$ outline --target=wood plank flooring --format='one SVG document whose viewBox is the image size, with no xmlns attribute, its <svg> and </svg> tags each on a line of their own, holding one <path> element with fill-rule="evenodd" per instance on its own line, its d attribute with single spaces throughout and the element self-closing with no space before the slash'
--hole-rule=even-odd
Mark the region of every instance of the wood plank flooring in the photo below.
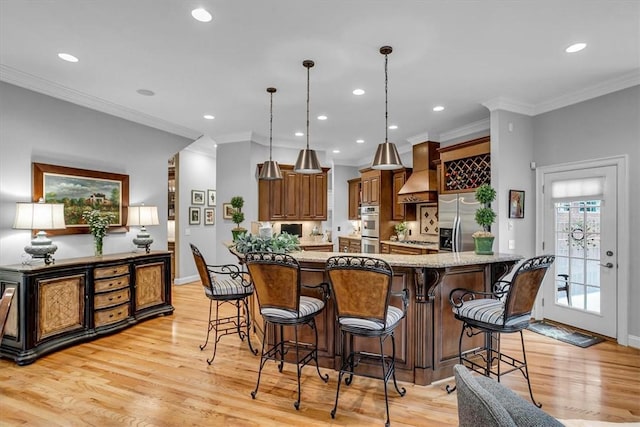
<svg viewBox="0 0 640 427">
<path fill-rule="evenodd" d="M 211 367 L 204 360 L 211 355 L 211 347 L 199 351 L 205 333 L 208 303 L 198 283 L 174 287 L 173 303 L 176 309 L 173 315 L 145 321 L 125 331 L 48 355 L 27 366 L 20 367 L 5 359 L 0 360 L 0 426 L 188 426 L 192 425 L 235 426 L 360 426 L 383 425 L 385 418 L 384 394 L 381 381 L 357 377 L 350 387 L 342 387 L 338 411 L 335 421 L 330 416 L 335 397 L 337 374 L 331 370 L 329 384 L 322 383 L 313 367 L 303 369 L 301 410 L 296 411 L 292 405 L 296 396 L 295 367 L 287 364 L 281 374 L 274 363 L 266 364 L 257 398 L 252 400 L 250 392 L 254 389 L 259 361 L 236 336 L 223 337 L 218 346 L 218 356 Z M 534 396 L 543 403 L 543 409 L 557 418 L 640 422 L 640 351 L 606 342 L 584 349 L 525 331 Z M 402 383 L 407 389 L 407 396 L 400 398 L 390 386 L 391 421 L 393 426 L 436 426 L 457 425 L 456 393 L 449 395 L 444 390 L 447 381 L 429 387 Z M 528 400 L 526 382 L 519 373 L 504 376 L 502 382 Z M 519 348 L 517 333 L 503 340 L 503 348 Z"/>
</svg>

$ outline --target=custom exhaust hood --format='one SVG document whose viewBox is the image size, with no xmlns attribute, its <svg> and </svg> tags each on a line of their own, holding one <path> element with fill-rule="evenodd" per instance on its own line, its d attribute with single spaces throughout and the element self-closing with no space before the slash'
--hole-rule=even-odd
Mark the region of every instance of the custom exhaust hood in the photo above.
<svg viewBox="0 0 640 427">
<path fill-rule="evenodd" d="M 438 202 L 436 166 L 433 162 L 439 159 L 439 154 L 438 150 L 440 143 L 428 141 L 413 146 L 413 171 L 398 193 L 398 203 L 413 203 Z"/>
</svg>

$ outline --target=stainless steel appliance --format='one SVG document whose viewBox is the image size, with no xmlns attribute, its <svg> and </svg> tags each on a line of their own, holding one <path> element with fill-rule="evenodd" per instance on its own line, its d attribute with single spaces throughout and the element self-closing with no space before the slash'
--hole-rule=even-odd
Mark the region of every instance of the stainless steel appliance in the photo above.
<svg viewBox="0 0 640 427">
<path fill-rule="evenodd" d="M 379 253 L 379 238 L 363 237 L 361 239 L 361 252 L 367 254 L 375 254 Z"/>
<path fill-rule="evenodd" d="M 438 206 L 439 234 L 439 250 L 458 252 L 465 251 L 470 251 L 474 249 L 474 244 L 472 236 L 473 232 L 479 229 L 478 225 L 475 222 L 475 212 L 481 205 L 475 200 L 474 193 L 460 193 L 458 194 L 440 195 Z"/>
<path fill-rule="evenodd" d="M 379 253 L 379 236 L 380 238 L 379 229 L 380 227 L 379 206 L 362 206 L 361 208 L 361 249 L 362 253 L 371 253 L 369 254 Z"/>
</svg>

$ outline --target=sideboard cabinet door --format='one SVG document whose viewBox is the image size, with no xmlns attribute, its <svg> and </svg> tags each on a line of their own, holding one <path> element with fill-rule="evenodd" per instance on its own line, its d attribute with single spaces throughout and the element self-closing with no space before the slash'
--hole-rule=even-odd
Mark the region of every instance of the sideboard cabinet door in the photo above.
<svg viewBox="0 0 640 427">
<path fill-rule="evenodd" d="M 136 313 L 146 308 L 163 304 L 165 301 L 165 263 L 161 262 L 139 265 L 135 265 L 135 291 L 136 295 L 135 302 L 135 307 Z"/>
<path fill-rule="evenodd" d="M 56 335 L 86 328 L 85 303 L 85 275 L 78 274 L 47 279 L 38 279 L 36 282 L 38 305 L 36 327 L 36 343 Z"/>
</svg>

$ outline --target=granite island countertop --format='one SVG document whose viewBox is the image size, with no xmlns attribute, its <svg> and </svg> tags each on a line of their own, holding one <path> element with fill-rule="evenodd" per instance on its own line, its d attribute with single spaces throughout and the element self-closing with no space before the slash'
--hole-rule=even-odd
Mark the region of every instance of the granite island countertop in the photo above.
<svg viewBox="0 0 640 427">
<path fill-rule="evenodd" d="M 410 241 L 388 240 L 383 240 L 379 243 L 382 243 L 391 245 L 408 247 L 413 248 L 422 248 L 430 250 L 434 250 L 439 251 L 439 244 L 436 242 L 413 243 Z"/>
</svg>

